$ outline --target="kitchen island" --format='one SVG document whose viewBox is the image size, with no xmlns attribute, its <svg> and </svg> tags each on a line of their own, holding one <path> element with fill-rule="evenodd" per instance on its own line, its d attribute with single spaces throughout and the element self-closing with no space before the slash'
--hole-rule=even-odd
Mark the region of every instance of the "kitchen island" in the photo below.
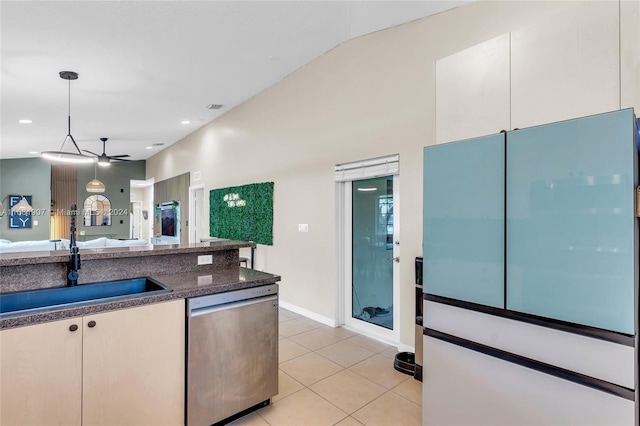
<svg viewBox="0 0 640 426">
<path fill-rule="evenodd" d="M 81 250 L 80 285 L 96 282 L 148 277 L 169 287 L 172 291 L 70 307 L 49 307 L 41 311 L 26 313 L 5 313 L 0 318 L 0 424 L 185 424 L 185 345 L 187 340 L 186 299 L 266 286 L 279 282 L 280 276 L 239 267 L 239 249 L 254 244 L 237 241 L 217 241 L 209 243 Z M 68 251 L 0 254 L 0 298 L 3 293 L 64 286 Z M 277 321 L 275 321 L 275 347 L 277 356 Z"/>
<path fill-rule="evenodd" d="M 32 314 L 1 315 L 0 320 L 0 329 L 21 326 L 81 315 L 177 299 L 181 299 L 272 284 L 280 281 L 280 276 L 239 267 L 239 248 L 254 247 L 254 243 L 226 240 L 206 243 L 155 246 L 151 245 L 124 248 L 92 249 L 80 250 L 82 261 L 79 284 L 143 277 L 150 277 L 166 285 L 173 290 L 169 293 L 132 298 L 115 302 L 97 303 L 80 307 L 53 309 Z M 65 286 L 68 251 L 59 251 L 0 254 L 0 298 L 3 293 Z M 211 256 L 209 264 L 199 264 L 200 256 Z"/>
</svg>

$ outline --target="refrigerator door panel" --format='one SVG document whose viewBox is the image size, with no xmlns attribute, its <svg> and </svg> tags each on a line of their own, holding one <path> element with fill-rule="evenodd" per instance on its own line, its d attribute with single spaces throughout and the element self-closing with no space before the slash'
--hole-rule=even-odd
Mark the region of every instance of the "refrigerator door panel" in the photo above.
<svg viewBox="0 0 640 426">
<path fill-rule="evenodd" d="M 494 307 L 504 307 L 504 133 L 456 142 L 426 147 L 424 153 L 423 241 L 424 245 L 423 284 L 425 293 L 452 298 Z"/>
<path fill-rule="evenodd" d="M 637 184 L 635 136 L 633 110 L 624 110 L 510 132 L 507 136 L 506 155 L 507 197 L 507 309 L 628 334 L 634 334 L 634 301 L 636 248 L 635 243 L 634 190 Z"/>
</svg>

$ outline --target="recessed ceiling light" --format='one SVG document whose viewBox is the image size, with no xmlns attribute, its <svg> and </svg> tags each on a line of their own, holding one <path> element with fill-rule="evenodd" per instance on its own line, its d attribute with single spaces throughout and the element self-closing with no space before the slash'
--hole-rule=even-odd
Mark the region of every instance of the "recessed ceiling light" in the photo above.
<svg viewBox="0 0 640 426">
<path fill-rule="evenodd" d="M 29 154 L 38 154 L 38 151 L 29 151 Z"/>
<path fill-rule="evenodd" d="M 154 147 L 151 146 L 147 146 L 146 149 L 151 149 Z"/>
<path fill-rule="evenodd" d="M 21 119 L 17 121 L 21 124 L 29 124 L 33 123 L 33 121 L 29 119 Z"/>
<path fill-rule="evenodd" d="M 188 120 L 185 120 L 181 121 L 181 124 L 188 124 L 192 123 Z"/>
<path fill-rule="evenodd" d="M 275 61 L 279 61 L 280 59 L 280 57 L 278 56 L 272 55 L 267 58 L 270 60 Z"/>
<path fill-rule="evenodd" d="M 220 104 L 210 104 L 206 106 L 205 105 L 205 109 L 210 109 L 214 110 L 216 109 L 220 109 L 224 106 Z"/>
</svg>

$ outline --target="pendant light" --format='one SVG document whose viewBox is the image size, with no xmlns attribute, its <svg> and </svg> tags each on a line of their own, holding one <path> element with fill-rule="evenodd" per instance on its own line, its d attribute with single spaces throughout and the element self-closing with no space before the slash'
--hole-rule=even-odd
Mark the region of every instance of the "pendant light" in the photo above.
<svg viewBox="0 0 640 426">
<path fill-rule="evenodd" d="M 52 161 L 71 163 L 89 163 L 94 162 L 94 157 L 82 154 L 73 137 L 71 134 L 70 102 L 70 86 L 71 80 L 76 80 L 78 77 L 78 73 L 71 71 L 61 71 L 59 74 L 61 78 L 67 80 L 69 83 L 69 88 L 68 119 L 68 132 L 59 151 L 45 151 L 41 153 L 42 157 Z M 74 147 L 77 152 L 62 151 L 64 147 L 68 139 L 70 139 Z"/>
<path fill-rule="evenodd" d="M 87 183 L 86 187 L 86 191 L 92 193 L 104 193 L 106 189 L 105 184 L 100 181 L 97 178 L 97 167 L 95 163 L 94 164 L 94 179 Z"/>
</svg>

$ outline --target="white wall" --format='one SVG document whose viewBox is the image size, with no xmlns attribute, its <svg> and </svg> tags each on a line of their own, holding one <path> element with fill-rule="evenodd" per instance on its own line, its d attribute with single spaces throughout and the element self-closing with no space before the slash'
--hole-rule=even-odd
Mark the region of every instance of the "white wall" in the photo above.
<svg viewBox="0 0 640 426">
<path fill-rule="evenodd" d="M 401 197 L 401 342 L 412 347 L 414 338 L 414 281 L 413 258 L 422 254 L 422 147 L 435 143 L 435 64 L 437 60 L 514 30 L 535 25 L 568 8 L 576 7 L 576 2 L 477 2 L 454 10 L 352 40 L 337 47 L 275 85 L 153 157 L 147 161 L 147 178 L 153 177 L 158 181 L 187 172 L 201 171 L 205 191 L 221 187 L 274 180 L 274 243 L 273 247 L 259 246 L 256 255 L 256 267 L 282 276 L 280 295 L 283 301 L 331 319 L 335 317 L 336 284 L 335 239 L 335 203 L 333 168 L 334 164 L 392 154 L 400 153 Z M 621 41 L 620 97 L 622 106 L 640 106 L 640 49 L 637 23 L 640 18 L 638 2 L 622 2 L 620 23 Z M 297 223 L 309 223 L 309 233 L 297 233 Z M 475 111 L 460 111 L 462 119 Z"/>
</svg>

